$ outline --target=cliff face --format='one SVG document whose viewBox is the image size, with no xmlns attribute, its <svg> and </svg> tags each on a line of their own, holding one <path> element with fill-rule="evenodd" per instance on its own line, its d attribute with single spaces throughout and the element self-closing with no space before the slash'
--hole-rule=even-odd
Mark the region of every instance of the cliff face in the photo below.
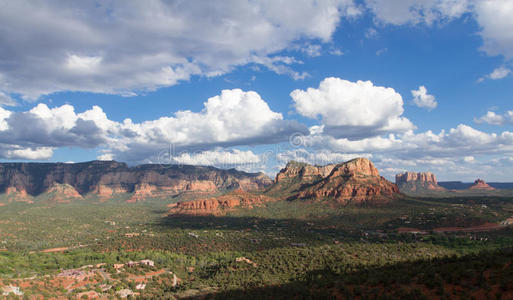
<svg viewBox="0 0 513 300">
<path fill-rule="evenodd" d="M 313 166 L 306 164 L 294 162 L 289 163 L 285 168 L 280 171 L 276 177 L 275 185 L 269 190 L 269 194 L 277 196 L 285 196 L 288 200 L 299 199 L 306 199 L 314 201 L 328 199 L 340 204 L 369 204 L 373 205 L 386 204 L 399 195 L 399 190 L 397 186 L 379 175 L 378 171 L 370 160 L 363 158 L 358 158 L 344 163 L 324 166 Z"/>
<path fill-rule="evenodd" d="M 444 191 L 445 189 L 438 185 L 436 177 L 433 173 L 427 172 L 421 172 L 417 173 L 411 172 L 406 172 L 401 174 L 397 174 L 395 178 L 395 182 L 401 191 L 406 193 L 411 192 L 438 191 Z"/>
<path fill-rule="evenodd" d="M 113 161 L 93 161 L 91 162 L 70 164 L 62 163 L 0 163 L 0 193 L 6 193 L 17 194 L 21 196 L 35 196 L 45 193 L 54 193 L 61 190 L 70 196 L 76 192 L 79 197 L 89 193 L 97 194 L 101 199 L 107 199 L 118 193 L 133 193 L 132 201 L 138 201 L 151 196 L 174 195 L 185 192 L 198 192 L 211 193 L 220 190 L 226 190 L 239 188 L 247 190 L 264 188 L 272 184 L 272 180 L 261 173 L 253 174 L 233 170 L 224 170 L 211 167 L 163 165 L 142 165 L 130 168 L 126 164 Z"/>
<path fill-rule="evenodd" d="M 169 205 L 170 209 L 169 213 L 176 214 L 203 215 L 216 215 L 224 213 L 229 210 L 235 208 L 252 208 L 267 202 L 277 200 L 264 195 L 257 195 L 241 190 L 235 190 L 224 195 L 211 198 L 204 198 L 191 201 L 177 203 Z"/>
<path fill-rule="evenodd" d="M 494 188 L 487 184 L 484 180 L 480 179 L 477 179 L 471 187 L 468 188 L 471 190 L 494 190 Z"/>
</svg>

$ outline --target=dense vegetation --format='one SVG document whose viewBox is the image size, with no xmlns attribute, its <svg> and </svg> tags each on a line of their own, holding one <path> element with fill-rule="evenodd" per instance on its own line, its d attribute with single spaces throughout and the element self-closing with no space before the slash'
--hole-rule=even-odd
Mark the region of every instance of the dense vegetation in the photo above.
<svg viewBox="0 0 513 300">
<path fill-rule="evenodd" d="M 194 297 L 200 295 L 223 298 L 227 296 L 233 297 L 264 296 L 279 298 L 316 296 L 352 298 L 403 298 L 422 299 L 422 295 L 429 297 L 469 297 L 483 295 L 494 297 L 511 294 L 513 278 L 509 267 L 512 259 L 513 231 L 510 227 L 487 232 L 473 232 L 435 233 L 430 231 L 437 227 L 461 227 L 500 222 L 513 215 L 513 202 L 507 198 L 490 197 L 452 198 L 445 199 L 423 198 L 406 198 L 386 207 L 332 207 L 324 203 L 276 202 L 250 210 L 234 210 L 223 216 L 195 216 L 167 215 L 166 205 L 179 199 L 151 200 L 143 203 L 127 204 L 121 198 L 103 203 L 84 200 L 68 204 L 52 205 L 42 201 L 31 204 L 12 204 L 0 208 L 0 275 L 3 285 L 20 284 L 22 278 L 30 277 L 41 284 L 22 288 L 26 295 L 75 295 L 89 290 L 101 292 L 107 282 L 112 287 L 102 293 L 114 296 L 115 292 L 125 288 L 134 290 L 135 277 L 162 270 L 163 274 L 147 277 L 146 289 L 138 291 L 141 298 L 166 297 Z M 87 285 L 71 289 L 56 289 L 55 279 L 61 270 L 105 263 L 105 272 L 112 276 L 108 281 L 99 277 Z M 118 274 L 112 265 L 151 258 L 156 267 L 148 269 L 128 269 Z M 424 229 L 428 234 L 397 233 L 399 226 Z M 176 287 L 172 286 L 170 271 L 181 279 Z M 53 252 L 41 251 L 63 246 Z"/>
</svg>

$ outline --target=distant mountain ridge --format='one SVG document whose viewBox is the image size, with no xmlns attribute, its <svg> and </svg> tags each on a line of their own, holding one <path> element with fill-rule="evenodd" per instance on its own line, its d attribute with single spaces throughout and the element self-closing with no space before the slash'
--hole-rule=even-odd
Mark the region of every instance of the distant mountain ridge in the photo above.
<svg viewBox="0 0 513 300">
<path fill-rule="evenodd" d="M 472 182 L 450 181 L 441 181 L 443 182 L 438 182 L 439 185 L 447 189 L 452 190 L 463 190 L 468 189 L 475 183 L 473 182 Z M 513 182 L 487 182 L 488 185 L 496 189 L 513 189 Z"/>
<path fill-rule="evenodd" d="M 218 191 L 235 189 L 250 190 L 262 189 L 272 184 L 272 180 L 262 173 L 247 173 L 233 169 L 227 170 L 212 167 L 181 165 L 165 165 L 149 164 L 130 167 L 123 163 L 112 161 L 92 161 L 80 163 L 0 163 L 0 192 L 9 195 L 14 199 L 22 199 L 47 193 L 57 193 L 64 194 L 66 199 L 79 198 L 84 195 L 91 193 L 105 199 L 121 193 L 134 193 L 130 201 L 135 202 L 151 196 L 159 197 L 178 194 L 184 192 L 191 192 L 214 193 Z"/>
</svg>

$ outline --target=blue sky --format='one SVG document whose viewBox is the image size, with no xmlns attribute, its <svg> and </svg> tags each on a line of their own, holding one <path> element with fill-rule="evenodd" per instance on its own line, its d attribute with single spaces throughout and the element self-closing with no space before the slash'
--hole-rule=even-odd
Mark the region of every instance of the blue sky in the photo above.
<svg viewBox="0 0 513 300">
<path fill-rule="evenodd" d="M 489 181 L 513 181 L 513 73 L 513 37 L 513 2 L 496 0 L 314 1 L 221 1 L 213 3 L 154 0 L 145 5 L 136 1 L 24 2 L 0 1 L 0 97 L 0 160 L 5 161 L 84 161 L 98 159 L 114 159 L 131 163 L 187 163 L 265 172 L 272 175 L 291 159 L 320 164 L 335 163 L 359 156 L 371 157 L 383 175 L 390 179 L 401 171 L 432 171 L 442 180 L 473 180 L 480 176 Z"/>
</svg>

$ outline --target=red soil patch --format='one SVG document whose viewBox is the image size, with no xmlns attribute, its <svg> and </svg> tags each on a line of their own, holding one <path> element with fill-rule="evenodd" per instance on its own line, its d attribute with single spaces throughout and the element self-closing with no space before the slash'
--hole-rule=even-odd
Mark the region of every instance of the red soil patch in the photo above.
<svg viewBox="0 0 513 300">
<path fill-rule="evenodd" d="M 433 231 L 436 232 L 477 232 L 495 230 L 501 229 L 507 226 L 505 225 L 493 223 L 485 223 L 485 224 L 477 226 L 467 227 L 444 227 L 434 228 Z"/>
</svg>

